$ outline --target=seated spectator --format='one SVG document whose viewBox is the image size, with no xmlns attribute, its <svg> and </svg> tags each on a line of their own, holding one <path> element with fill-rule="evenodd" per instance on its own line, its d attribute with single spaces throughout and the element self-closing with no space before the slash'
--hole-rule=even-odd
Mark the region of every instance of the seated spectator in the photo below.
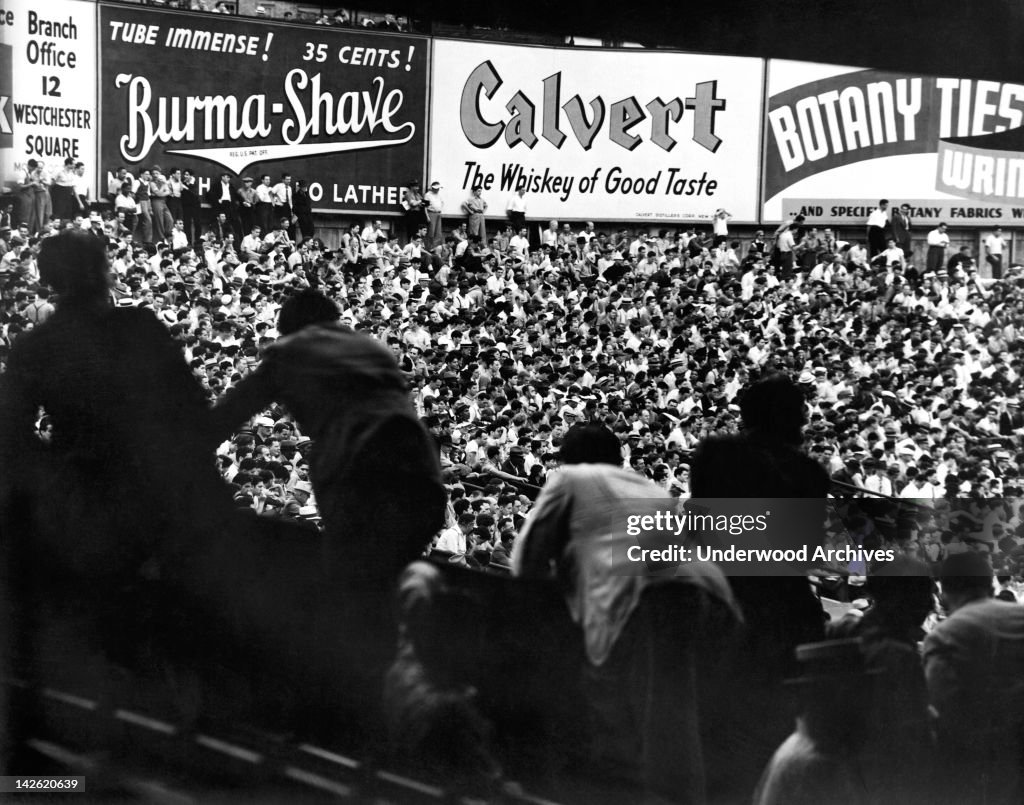
<svg viewBox="0 0 1024 805">
<path fill-rule="evenodd" d="M 475 702 L 476 693 L 470 682 L 475 662 L 483 648 L 482 617 L 477 601 L 446 585 L 438 569 L 424 562 L 415 562 L 404 571 L 398 585 L 399 645 L 397 657 L 386 674 L 384 693 L 389 749 L 393 761 L 441 784 L 480 793 L 497 791 L 502 772 L 491 747 L 491 728 L 479 712 Z"/>
<path fill-rule="evenodd" d="M 862 766 L 859 755 L 864 745 L 870 711 L 871 675 L 865 665 L 859 639 L 830 641 L 798 646 L 796 655 L 803 673 L 791 682 L 798 689 L 801 705 L 794 732 L 778 748 L 764 772 L 753 798 L 754 805 L 816 805 L 823 802 L 833 802 L 848 805 L 869 805 L 874 802 L 865 783 L 869 781 L 869 771 Z"/>
</svg>

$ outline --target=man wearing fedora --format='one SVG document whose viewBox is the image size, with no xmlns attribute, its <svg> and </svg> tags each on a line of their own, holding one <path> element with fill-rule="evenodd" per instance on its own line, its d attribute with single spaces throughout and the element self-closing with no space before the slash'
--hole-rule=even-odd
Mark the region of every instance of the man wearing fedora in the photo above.
<svg viewBox="0 0 1024 805">
<path fill-rule="evenodd" d="M 870 708 L 871 678 L 859 638 L 803 644 L 796 648 L 796 657 L 800 666 L 800 675 L 786 681 L 798 690 L 801 705 L 794 732 L 778 748 L 764 772 L 754 794 L 753 805 L 809 805 L 813 803 L 830 802 L 858 805 L 874 802 L 868 788 L 870 776 L 858 757 L 867 735 Z"/>
</svg>

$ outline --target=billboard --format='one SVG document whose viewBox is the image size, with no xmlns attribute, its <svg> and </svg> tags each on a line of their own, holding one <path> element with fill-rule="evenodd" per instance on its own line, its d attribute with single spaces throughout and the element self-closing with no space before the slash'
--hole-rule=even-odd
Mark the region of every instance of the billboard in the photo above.
<svg viewBox="0 0 1024 805">
<path fill-rule="evenodd" d="M 769 61 L 766 113 L 763 216 L 766 223 L 781 221 L 803 210 L 811 221 L 834 224 L 863 223 L 880 198 L 911 205 L 919 222 L 991 226 L 1024 218 L 1024 86 L 1000 82 L 907 74 L 787 61 Z M 820 216 L 809 212 L 820 207 Z"/>
<path fill-rule="evenodd" d="M 447 214 L 455 214 L 474 186 L 481 185 L 490 216 L 503 217 L 508 197 L 519 187 L 526 189 L 527 217 L 610 220 L 707 219 L 723 207 L 738 221 L 756 222 L 763 62 L 754 59 L 675 53 L 546 48 L 435 40 L 431 109 L 430 178 L 443 184 Z"/>
<path fill-rule="evenodd" d="M 220 174 L 260 176 L 268 173 L 276 180 L 283 172 L 308 181 L 314 209 L 346 213 L 401 213 L 401 188 L 413 178 L 421 179 L 426 147 L 426 93 L 429 55 L 427 38 L 344 29 L 293 26 L 215 15 L 197 15 L 104 5 L 100 14 L 102 167 L 105 172 L 124 165 L 134 172 L 154 164 L 192 169 L 200 178 L 201 192 Z"/>
<path fill-rule="evenodd" d="M 86 164 L 84 182 L 95 199 L 94 187 L 96 143 L 96 7 L 94 3 L 71 0 L 49 0 L 46 4 L 24 0 L 5 0 L 0 10 L 0 181 L 5 192 L 13 192 L 24 179 L 28 160 L 33 159 L 43 164 L 43 179 L 52 180 L 69 157 Z"/>
</svg>

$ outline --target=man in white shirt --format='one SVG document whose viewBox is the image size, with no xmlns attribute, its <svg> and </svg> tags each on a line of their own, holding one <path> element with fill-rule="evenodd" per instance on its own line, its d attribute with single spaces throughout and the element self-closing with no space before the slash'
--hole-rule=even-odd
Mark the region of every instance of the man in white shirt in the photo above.
<svg viewBox="0 0 1024 805">
<path fill-rule="evenodd" d="M 189 244 L 188 238 L 184 230 L 184 223 L 181 219 L 177 219 L 173 226 L 170 239 L 170 243 L 172 250 L 176 253 L 181 252 L 188 248 Z"/>
<path fill-rule="evenodd" d="M 289 220 L 282 217 L 279 222 L 278 228 L 268 233 L 263 240 L 263 248 L 269 250 L 279 245 L 286 246 L 292 246 L 293 244 L 288 232 Z"/>
<path fill-rule="evenodd" d="M 997 280 L 1002 278 L 1002 259 L 1006 243 L 1002 235 L 1002 227 L 996 226 L 992 234 L 987 237 L 984 242 L 986 254 L 986 260 L 992 268 L 992 278 Z"/>
<path fill-rule="evenodd" d="M 541 237 L 541 246 L 554 248 L 557 244 L 558 240 L 558 230 L 559 222 L 556 220 L 551 220 L 547 229 L 542 232 Z"/>
<path fill-rule="evenodd" d="M 456 525 L 442 531 L 435 546 L 436 550 L 454 554 L 465 554 L 467 549 L 466 536 L 471 532 L 475 525 L 475 515 L 466 512 L 459 516 Z"/>
<path fill-rule="evenodd" d="M 438 181 L 433 181 L 424 195 L 424 201 L 428 222 L 428 230 L 425 244 L 428 249 L 433 249 L 443 242 L 442 217 L 444 202 L 440 192 L 442 187 Z"/>
<path fill-rule="evenodd" d="M 886 228 L 889 223 L 887 210 L 890 202 L 886 199 L 881 199 L 877 208 L 870 213 L 867 222 L 867 232 L 869 247 L 869 255 L 872 259 L 886 248 Z"/>
<path fill-rule="evenodd" d="M 261 175 L 259 184 L 255 186 L 256 202 L 254 213 L 254 220 L 260 227 L 262 231 L 270 231 L 273 225 L 273 195 L 270 175 Z"/>
<path fill-rule="evenodd" d="M 292 178 L 290 174 L 284 173 L 280 181 L 271 189 L 272 211 L 275 220 L 287 219 L 289 223 L 289 234 L 291 234 L 292 226 L 291 222 L 292 214 Z"/>
<path fill-rule="evenodd" d="M 945 251 L 950 241 L 947 231 L 947 226 L 944 222 L 940 222 L 936 229 L 930 231 L 927 236 L 928 251 L 926 257 L 926 271 L 934 273 L 945 267 Z"/>
<path fill-rule="evenodd" d="M 367 224 L 362 231 L 360 236 L 363 243 L 364 249 L 376 243 L 378 238 L 382 237 L 386 240 L 387 236 L 382 227 L 382 221 L 377 220 Z"/>
<path fill-rule="evenodd" d="M 890 268 L 896 265 L 903 266 L 905 261 L 905 256 L 903 251 L 891 237 L 887 242 L 887 248 L 876 257 L 873 262 L 879 262 L 887 268 Z"/>
<path fill-rule="evenodd" d="M 868 266 L 868 254 L 867 250 L 859 241 L 850 246 L 847 252 L 847 264 L 852 268 L 864 268 Z"/>
<path fill-rule="evenodd" d="M 777 234 L 776 245 L 778 256 L 779 266 L 782 271 L 791 271 L 794 265 L 794 256 L 795 240 L 793 232 L 791 228 L 787 227 Z"/>
<path fill-rule="evenodd" d="M 526 227 L 521 227 L 517 234 L 512 237 L 509 242 L 510 249 L 518 256 L 525 259 L 529 252 L 529 239 L 527 235 L 528 231 Z"/>
<path fill-rule="evenodd" d="M 418 259 L 422 261 L 426 252 L 424 248 L 422 237 L 417 234 L 411 238 L 409 242 L 402 250 L 401 255 L 409 260 Z"/>
<path fill-rule="evenodd" d="M 526 226 L 526 212 L 525 189 L 519 188 L 509 199 L 506 206 L 506 211 L 509 221 L 512 226 L 513 230 L 518 231 Z"/>
<path fill-rule="evenodd" d="M 242 239 L 240 247 L 243 257 L 247 260 L 258 260 L 263 245 L 262 230 L 258 224 L 252 227 L 251 232 Z"/>
<path fill-rule="evenodd" d="M 898 496 L 902 499 L 912 499 L 924 502 L 930 502 L 942 494 L 942 490 L 929 482 L 927 476 L 916 467 L 910 467 L 905 471 L 908 482 L 903 488 Z"/>
<path fill-rule="evenodd" d="M 138 212 L 138 206 L 134 196 L 128 186 L 127 181 L 115 197 L 114 202 L 115 213 L 124 213 L 124 221 L 125 225 L 130 231 L 134 230 Z"/>
<path fill-rule="evenodd" d="M 728 222 L 732 216 L 724 209 L 721 208 L 716 211 L 713 221 L 714 246 L 728 239 Z"/>
<path fill-rule="evenodd" d="M 894 492 L 892 481 L 887 476 L 887 468 L 883 462 L 878 461 L 874 461 L 872 466 L 873 474 L 865 478 L 863 486 L 866 490 L 888 496 L 892 496 Z M 864 462 L 866 467 L 868 462 Z"/>
<path fill-rule="evenodd" d="M 119 167 L 116 173 L 107 173 L 107 194 L 109 198 L 113 199 L 119 192 L 123 184 L 127 183 L 134 192 L 136 181 L 133 176 L 129 173 L 125 167 Z"/>
</svg>

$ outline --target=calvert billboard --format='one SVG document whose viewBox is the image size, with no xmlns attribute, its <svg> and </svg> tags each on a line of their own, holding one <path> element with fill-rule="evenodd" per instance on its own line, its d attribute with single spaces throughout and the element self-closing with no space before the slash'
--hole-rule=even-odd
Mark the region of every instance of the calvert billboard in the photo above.
<svg viewBox="0 0 1024 805">
<path fill-rule="evenodd" d="M 105 173 L 123 165 L 134 173 L 154 164 L 192 169 L 200 178 L 201 191 L 222 172 L 236 177 L 269 174 L 276 180 L 283 172 L 309 182 L 314 209 L 347 213 L 401 213 L 401 188 L 412 179 L 421 178 L 426 146 L 426 94 L 429 55 L 427 38 L 344 29 L 275 24 L 229 16 L 186 14 L 119 6 L 102 6 L 100 18 L 101 162 Z"/>
<path fill-rule="evenodd" d="M 527 217 L 611 220 L 676 219 L 710 219 L 719 207 L 728 210 L 736 221 L 756 222 L 763 62 L 759 59 L 675 53 L 546 48 L 434 40 L 429 179 L 443 184 L 447 214 L 456 214 L 474 186 L 480 185 L 491 217 L 504 217 L 507 199 L 521 186 L 526 192 Z"/>
<path fill-rule="evenodd" d="M 864 225 L 867 215 L 862 208 L 876 206 L 879 198 L 912 205 L 914 218 L 923 221 L 992 226 L 1024 218 L 1024 85 L 908 74 L 788 61 L 770 61 L 768 67 L 768 93 L 766 113 L 763 217 L 766 223 L 780 221 L 802 212 L 815 222 Z"/>
<path fill-rule="evenodd" d="M 96 130 L 96 7 L 94 3 L 74 0 L 49 0 L 45 3 L 22 0 L 5 0 L 0 10 L 0 190 L 13 191 L 24 180 L 28 160 L 33 159 L 42 164 L 44 181 L 52 180 L 69 157 L 85 164 L 84 184 L 93 192 L 92 178 L 95 174 Z"/>
</svg>

